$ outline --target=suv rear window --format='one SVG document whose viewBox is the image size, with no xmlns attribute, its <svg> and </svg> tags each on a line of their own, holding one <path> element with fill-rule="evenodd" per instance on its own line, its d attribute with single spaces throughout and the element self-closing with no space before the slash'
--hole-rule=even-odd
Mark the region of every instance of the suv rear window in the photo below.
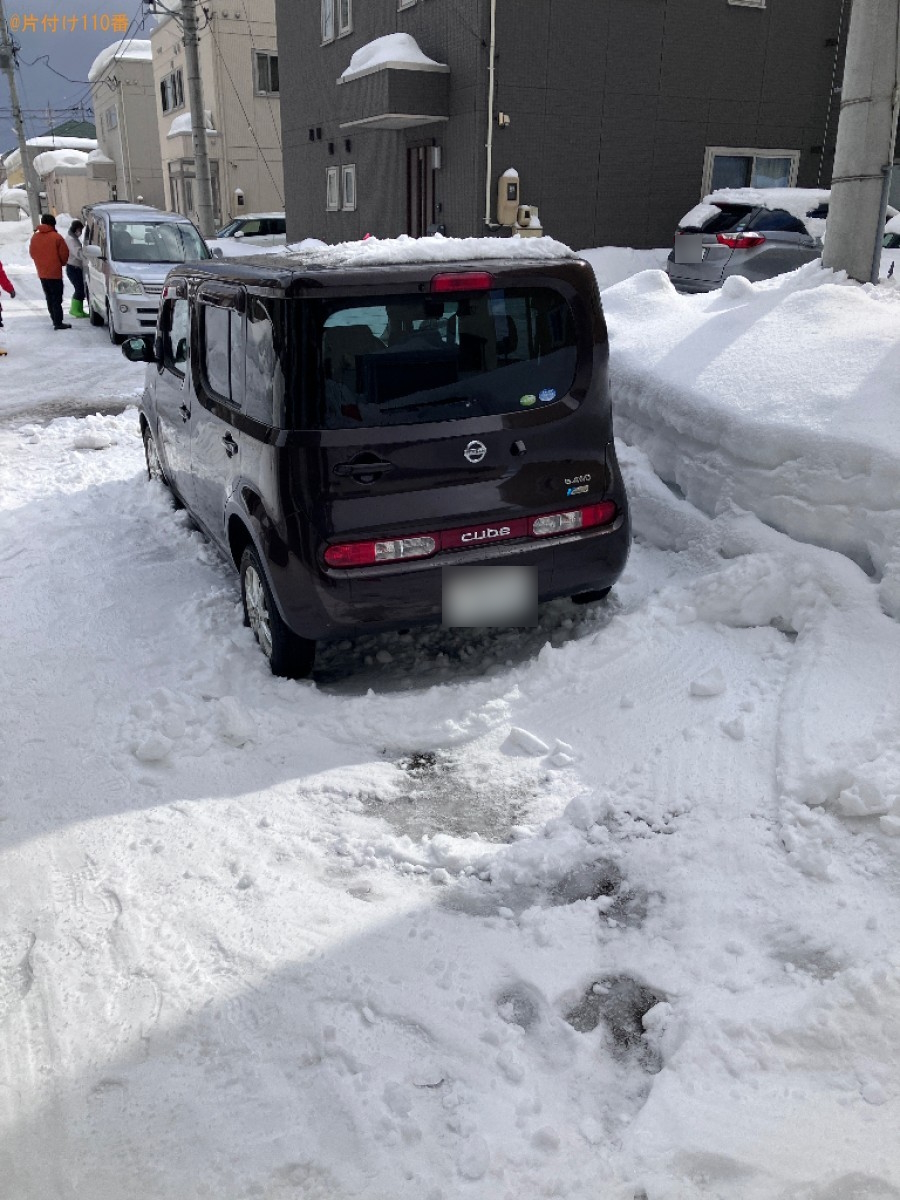
<svg viewBox="0 0 900 1200">
<path fill-rule="evenodd" d="M 552 288 L 504 288 L 481 292 L 442 295 L 408 294 L 349 301 L 312 302 L 312 343 L 320 348 L 317 424 L 328 429 L 419 423 L 507 413 L 545 405 L 567 394 L 573 382 L 576 368 L 576 335 L 573 315 L 565 298 Z"/>
<path fill-rule="evenodd" d="M 724 204 L 715 206 L 720 208 L 720 212 L 703 223 L 701 232 L 706 233 L 728 232 L 734 230 L 753 210 L 752 206 L 732 204 Z M 697 232 L 693 229 L 683 229 L 683 232 Z"/>
</svg>

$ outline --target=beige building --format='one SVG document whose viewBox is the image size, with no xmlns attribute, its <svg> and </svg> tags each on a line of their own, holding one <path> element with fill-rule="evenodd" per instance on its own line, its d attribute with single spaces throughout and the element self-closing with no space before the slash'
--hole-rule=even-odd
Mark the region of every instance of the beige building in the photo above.
<svg viewBox="0 0 900 1200">
<path fill-rule="evenodd" d="M 134 39 L 113 43 L 97 56 L 88 74 L 97 130 L 98 150 L 89 163 L 91 178 L 106 185 L 103 200 L 128 200 L 166 208 L 166 201 L 159 145 L 159 134 L 154 103 L 155 91 L 150 41 Z"/>
<path fill-rule="evenodd" d="M 203 6 L 209 20 L 200 23 L 200 69 L 209 136 L 208 141 L 216 226 L 221 226 L 244 212 L 284 211 L 278 60 L 274 0 L 212 0 Z M 166 195 L 165 207 L 197 219 L 189 94 L 182 31 L 175 17 L 164 17 L 150 35 L 159 143 Z"/>
</svg>

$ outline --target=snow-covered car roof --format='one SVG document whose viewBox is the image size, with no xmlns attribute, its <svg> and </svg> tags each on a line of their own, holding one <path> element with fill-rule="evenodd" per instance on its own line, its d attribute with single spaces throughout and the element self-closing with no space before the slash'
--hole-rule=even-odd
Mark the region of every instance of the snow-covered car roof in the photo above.
<svg viewBox="0 0 900 1200">
<path fill-rule="evenodd" d="M 679 222 L 679 227 L 700 227 L 719 212 L 724 205 L 745 205 L 749 207 L 785 211 L 804 223 L 812 234 L 820 236 L 824 230 L 824 218 L 809 216 L 829 203 L 830 190 L 797 188 L 735 188 L 731 189 L 718 189 L 704 197 L 702 201 L 683 216 Z"/>
<path fill-rule="evenodd" d="M 549 237 L 533 238 L 450 238 L 437 235 L 417 239 L 406 235 L 391 239 L 368 238 L 329 246 L 314 239 L 278 248 L 270 256 L 283 266 L 298 264 L 310 269 L 324 269 L 411 264 L 448 263 L 523 260 L 548 260 L 573 259 L 577 257 L 569 247 Z"/>
<path fill-rule="evenodd" d="M 900 234 L 900 214 L 897 214 L 890 217 L 886 224 L 885 229 L 885 233 L 895 233 Z"/>
</svg>

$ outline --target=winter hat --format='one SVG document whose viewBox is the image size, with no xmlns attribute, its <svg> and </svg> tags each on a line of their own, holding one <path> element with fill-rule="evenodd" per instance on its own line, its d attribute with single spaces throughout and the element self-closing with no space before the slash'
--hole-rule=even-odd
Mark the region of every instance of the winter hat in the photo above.
<svg viewBox="0 0 900 1200">
<path fill-rule="evenodd" d="M 50 226 L 55 228 L 57 223 L 54 215 L 48 213 L 42 215 L 40 221 L 41 224 Z"/>
</svg>

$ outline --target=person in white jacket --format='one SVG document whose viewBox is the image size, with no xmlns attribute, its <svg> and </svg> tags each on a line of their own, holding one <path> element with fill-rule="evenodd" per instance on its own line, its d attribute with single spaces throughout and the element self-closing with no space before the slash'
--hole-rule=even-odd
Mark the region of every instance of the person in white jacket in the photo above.
<svg viewBox="0 0 900 1200">
<path fill-rule="evenodd" d="M 67 245 L 69 249 L 69 258 L 65 270 L 74 291 L 74 295 L 70 305 L 69 316 L 77 318 L 83 318 L 89 316 L 84 307 L 85 294 L 84 281 L 84 261 L 82 244 L 80 239 L 84 228 L 83 222 L 75 219 L 71 224 L 65 239 Z"/>
</svg>

